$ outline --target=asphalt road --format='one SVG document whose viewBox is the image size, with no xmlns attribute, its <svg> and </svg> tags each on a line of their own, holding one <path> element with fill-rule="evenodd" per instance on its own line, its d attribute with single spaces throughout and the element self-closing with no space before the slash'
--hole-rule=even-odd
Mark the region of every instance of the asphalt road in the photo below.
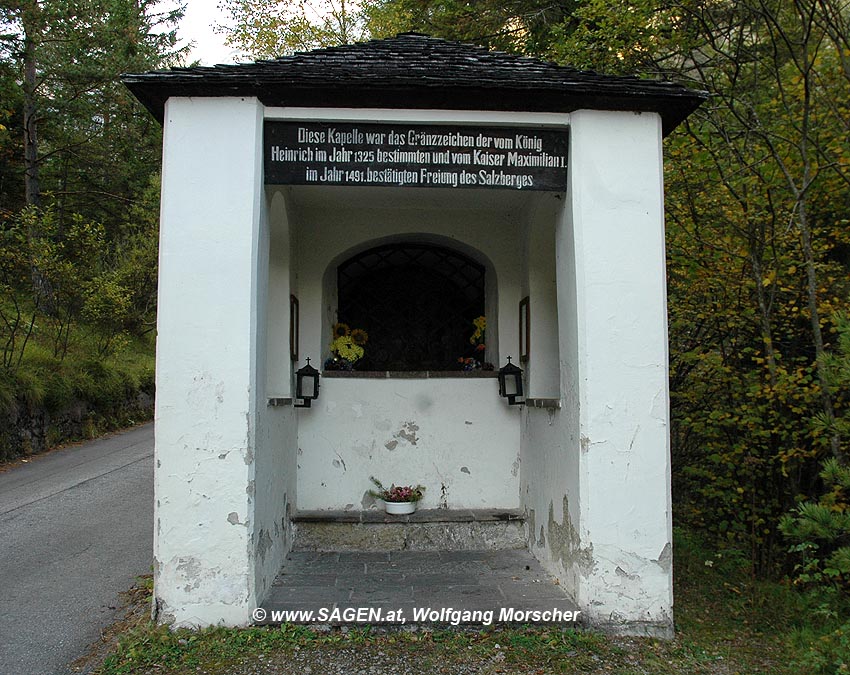
<svg viewBox="0 0 850 675">
<path fill-rule="evenodd" d="M 31 459 L 28 463 L 0 474 L 0 675 L 67 675 L 74 660 L 86 653 L 89 646 L 100 638 L 100 630 L 116 618 L 120 592 L 129 589 L 137 576 L 149 573 L 152 565 L 153 499 L 153 426 L 149 424 L 124 433 Z"/>
</svg>

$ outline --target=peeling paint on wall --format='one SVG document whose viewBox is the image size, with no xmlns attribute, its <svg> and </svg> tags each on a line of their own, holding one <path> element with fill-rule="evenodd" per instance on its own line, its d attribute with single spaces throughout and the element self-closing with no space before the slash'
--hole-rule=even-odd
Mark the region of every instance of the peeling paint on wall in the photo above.
<svg viewBox="0 0 850 675">
<path fill-rule="evenodd" d="M 659 558 L 655 561 L 661 569 L 667 572 L 671 571 L 673 558 L 672 553 L 672 547 L 670 542 L 667 542 L 659 555 Z"/>
<path fill-rule="evenodd" d="M 264 560 L 267 554 L 272 547 L 272 540 L 269 534 L 266 530 L 261 530 L 256 547 L 258 557 L 262 560 Z"/>
<path fill-rule="evenodd" d="M 416 434 L 420 427 L 413 421 L 408 421 L 403 424 L 401 429 L 394 435 L 395 438 L 402 439 L 415 446 L 419 440 Z"/>
<path fill-rule="evenodd" d="M 471 473 L 468 467 L 464 466 L 463 465 L 460 469 L 461 472 L 466 474 L 471 475 Z"/>
<path fill-rule="evenodd" d="M 232 512 L 228 515 L 227 520 L 228 522 L 234 525 L 239 525 L 240 523 L 241 525 L 239 517 L 237 512 Z"/>
<path fill-rule="evenodd" d="M 162 624 L 171 625 L 176 623 L 176 616 L 167 606 L 164 602 L 158 599 L 154 605 L 154 620 Z"/>
<path fill-rule="evenodd" d="M 178 562 L 176 570 L 181 579 L 187 582 L 182 589 L 187 593 L 191 593 L 199 587 L 201 583 L 200 577 L 203 567 L 201 562 L 194 558 L 191 557 L 187 558 L 178 558 Z"/>
<path fill-rule="evenodd" d="M 641 577 L 637 574 L 631 574 L 627 572 L 621 567 L 618 565 L 615 569 L 615 573 L 619 576 L 627 579 L 631 581 L 639 581 Z"/>
<path fill-rule="evenodd" d="M 581 574 L 585 576 L 592 574 L 595 568 L 592 544 L 584 548 L 581 547 L 580 537 L 570 521 L 569 513 L 568 498 L 563 496 L 563 523 L 558 523 L 554 516 L 554 504 L 550 500 L 547 527 L 550 549 L 554 558 L 558 559 L 566 570 L 574 566 L 578 568 Z"/>
<path fill-rule="evenodd" d="M 187 578 L 193 578 L 200 574 L 202 567 L 201 562 L 193 557 L 180 557 L 177 561 L 176 570 L 177 572 Z"/>
</svg>

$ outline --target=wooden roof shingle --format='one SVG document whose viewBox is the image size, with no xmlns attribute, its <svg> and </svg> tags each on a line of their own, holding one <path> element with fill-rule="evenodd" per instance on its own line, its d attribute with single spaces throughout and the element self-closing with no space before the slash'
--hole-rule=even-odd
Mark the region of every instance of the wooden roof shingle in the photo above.
<svg viewBox="0 0 850 675">
<path fill-rule="evenodd" d="M 619 110 L 658 112 L 662 117 L 665 135 L 671 131 L 706 99 L 708 94 L 669 82 L 600 74 L 415 33 L 407 33 L 391 38 L 316 50 L 273 59 L 241 64 L 177 68 L 121 76 L 125 85 L 162 122 L 165 102 L 170 96 L 257 96 L 266 106 L 365 108 L 395 108 L 547 112 L 568 112 L 580 109 Z"/>
</svg>

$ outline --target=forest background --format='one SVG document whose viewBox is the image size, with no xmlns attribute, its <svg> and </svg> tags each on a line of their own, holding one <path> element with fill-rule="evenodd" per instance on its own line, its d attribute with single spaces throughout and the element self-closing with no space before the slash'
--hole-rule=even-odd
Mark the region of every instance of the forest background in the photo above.
<svg viewBox="0 0 850 675">
<path fill-rule="evenodd" d="M 606 73 L 670 79 L 710 92 L 711 98 L 665 142 L 674 523 L 700 535 L 724 564 L 746 567 L 756 577 L 784 579 L 809 595 L 825 623 L 822 663 L 838 663 L 850 649 L 847 592 L 850 581 L 850 319 L 850 3 L 844 0 L 373 0 L 355 3 L 338 0 L 222 0 L 229 22 L 221 28 L 231 45 L 259 58 L 414 31 Z M 161 128 L 118 81 L 118 75 L 185 63 L 174 32 L 183 13 L 155 0 L 0 0 L 0 413 L 7 421 L 0 435 L 0 460 L 62 440 L 68 433 L 92 434 L 149 413 L 143 398 L 152 396 Z M 45 410 L 41 440 L 10 432 L 36 414 Z M 62 425 L 69 409 L 76 411 L 76 425 Z"/>
</svg>

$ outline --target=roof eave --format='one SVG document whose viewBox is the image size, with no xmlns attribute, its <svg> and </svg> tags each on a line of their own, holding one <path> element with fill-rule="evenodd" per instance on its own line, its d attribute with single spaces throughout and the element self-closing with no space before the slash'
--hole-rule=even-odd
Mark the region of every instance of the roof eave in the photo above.
<svg viewBox="0 0 850 675">
<path fill-rule="evenodd" d="M 164 109 L 167 99 L 174 96 L 191 97 L 255 96 L 267 106 L 297 107 L 480 110 L 533 112 L 570 112 L 581 109 L 645 112 L 655 112 L 661 115 L 664 137 L 670 133 L 707 98 L 707 93 L 679 88 L 670 92 L 608 91 L 604 88 L 575 86 L 552 89 L 509 87 L 429 86 L 381 85 L 340 87 L 338 83 L 298 84 L 286 81 L 210 82 L 200 78 L 175 78 L 147 74 L 123 76 L 124 83 L 161 124 L 164 120 Z"/>
</svg>

